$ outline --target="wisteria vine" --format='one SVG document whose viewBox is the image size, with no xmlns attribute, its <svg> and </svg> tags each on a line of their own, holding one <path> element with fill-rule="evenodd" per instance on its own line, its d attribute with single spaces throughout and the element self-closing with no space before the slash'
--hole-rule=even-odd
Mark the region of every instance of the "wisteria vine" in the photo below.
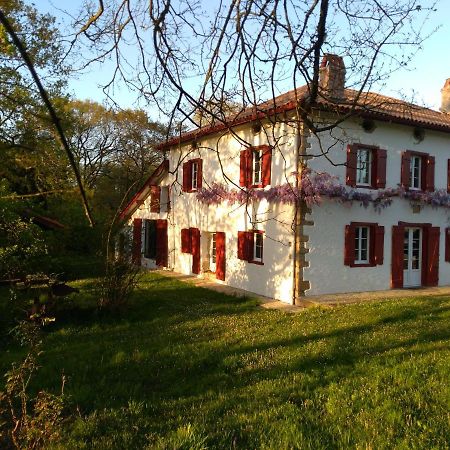
<svg viewBox="0 0 450 450">
<path fill-rule="evenodd" d="M 250 200 L 266 200 L 272 203 L 293 204 L 300 198 L 309 206 L 321 204 L 325 198 L 331 199 L 338 202 L 351 204 L 357 202 L 366 209 L 371 203 L 375 209 L 379 210 L 391 205 L 395 197 L 406 199 L 419 204 L 450 208 L 450 195 L 444 190 L 438 190 L 431 192 L 412 190 L 406 190 L 401 187 L 384 189 L 373 192 L 364 192 L 347 186 L 340 183 L 338 178 L 327 173 L 317 173 L 305 172 L 298 188 L 288 183 L 266 189 L 256 189 L 242 190 L 231 188 L 219 183 L 213 183 L 207 188 L 200 189 L 196 194 L 199 201 L 208 205 L 217 205 L 225 202 L 229 204 L 242 204 Z"/>
</svg>

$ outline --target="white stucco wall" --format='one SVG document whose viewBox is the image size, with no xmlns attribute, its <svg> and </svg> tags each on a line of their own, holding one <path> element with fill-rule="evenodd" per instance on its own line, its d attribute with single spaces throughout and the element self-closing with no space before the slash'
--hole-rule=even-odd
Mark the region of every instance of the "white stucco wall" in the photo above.
<svg viewBox="0 0 450 450">
<path fill-rule="evenodd" d="M 219 231 L 226 233 L 226 269 L 225 284 L 262 295 L 279 299 L 286 302 L 292 302 L 293 280 L 292 270 L 293 234 L 291 227 L 293 215 L 292 206 L 271 204 L 264 200 L 245 205 L 223 203 L 208 206 L 199 202 L 195 193 L 185 193 L 181 191 L 182 175 L 182 163 L 190 159 L 199 158 L 203 159 L 203 188 L 214 182 L 228 185 L 229 189 L 237 189 L 239 185 L 240 167 L 240 151 L 245 149 L 244 141 L 255 146 L 275 143 L 271 137 L 272 127 L 255 135 L 248 126 L 235 130 L 239 138 L 230 135 L 209 137 L 199 140 L 197 148 L 193 150 L 190 144 L 169 152 L 170 172 L 178 166 L 178 177 L 172 176 L 172 211 L 169 218 L 169 253 L 170 265 L 174 270 L 191 275 L 192 263 L 192 255 L 181 253 L 181 229 L 195 227 L 201 231 L 202 251 L 201 260 L 208 256 L 205 250 L 205 242 L 208 233 Z M 271 186 L 286 183 L 286 177 L 295 172 L 294 149 L 296 135 L 292 129 L 282 124 L 277 124 L 275 131 L 277 136 L 284 136 L 272 152 Z M 254 264 L 237 259 L 237 243 L 238 231 L 249 231 L 253 228 L 264 231 L 264 265 Z"/>
<path fill-rule="evenodd" d="M 320 206 L 313 206 L 311 217 L 315 225 L 304 229 L 309 236 L 309 253 L 307 257 L 310 267 L 304 269 L 304 279 L 310 281 L 311 288 L 307 291 L 307 295 L 314 295 L 330 293 L 366 291 L 389 289 L 391 277 L 392 245 L 392 226 L 401 221 L 411 223 L 429 223 L 440 228 L 439 286 L 450 284 L 450 263 L 445 262 L 445 228 L 450 226 L 450 212 L 444 208 L 423 207 L 419 213 L 414 213 L 409 201 L 401 199 L 395 199 L 392 205 L 378 212 L 371 205 L 366 209 L 356 202 L 350 206 L 327 200 Z M 450 138 L 443 133 L 426 131 L 424 140 L 418 144 L 414 139 L 411 127 L 379 123 L 373 133 L 366 133 L 357 122 L 348 122 L 343 127 L 345 131 L 336 129 L 331 133 L 340 142 L 329 151 L 328 155 L 336 166 L 334 166 L 323 157 L 316 157 L 309 161 L 309 167 L 318 172 L 326 171 L 339 177 L 340 181 L 345 184 L 346 143 L 358 142 L 370 145 L 375 145 L 387 150 L 386 188 L 397 187 L 400 182 L 401 158 L 402 151 L 409 150 L 428 153 L 435 156 L 435 189 L 447 189 L 447 161 L 450 157 Z M 377 223 L 385 227 L 384 250 L 384 264 L 373 267 L 349 267 L 344 265 L 344 248 L 345 226 L 353 221 Z M 324 134 L 321 138 L 322 148 L 328 149 L 337 140 Z M 311 153 L 319 154 L 319 141 L 315 138 L 311 138 Z"/>
</svg>

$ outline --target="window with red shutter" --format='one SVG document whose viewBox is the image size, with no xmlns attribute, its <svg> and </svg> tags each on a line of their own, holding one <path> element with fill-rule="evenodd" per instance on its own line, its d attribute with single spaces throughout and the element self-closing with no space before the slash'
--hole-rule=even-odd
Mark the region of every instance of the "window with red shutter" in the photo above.
<svg viewBox="0 0 450 450">
<path fill-rule="evenodd" d="M 225 244 L 225 232 L 216 232 L 216 278 L 223 281 L 225 280 L 226 261 Z"/>
<path fill-rule="evenodd" d="M 440 227 L 428 227 L 426 231 L 427 232 L 426 241 L 427 245 L 426 246 L 427 251 L 426 251 L 424 279 L 424 286 L 437 286 L 439 279 L 439 253 L 440 231 Z"/>
<path fill-rule="evenodd" d="M 196 274 L 200 274 L 200 230 L 196 228 L 190 228 L 191 238 L 192 263 L 192 272 Z"/>
<path fill-rule="evenodd" d="M 401 174 L 401 185 L 406 189 L 412 189 L 428 191 L 434 191 L 435 187 L 435 157 L 428 154 L 427 153 L 415 152 L 408 150 L 402 153 Z"/>
<path fill-rule="evenodd" d="M 392 261 L 391 284 L 391 288 L 403 288 L 404 260 L 404 233 L 405 229 L 404 226 L 398 225 L 400 226 L 393 226 L 392 231 Z"/>
<path fill-rule="evenodd" d="M 185 162 L 183 165 L 183 192 L 194 192 L 202 188 L 202 181 L 203 177 L 202 173 L 203 169 L 203 163 L 202 159 L 198 158 Z"/>
<path fill-rule="evenodd" d="M 155 213 L 159 213 L 160 211 L 160 204 L 161 188 L 158 186 L 151 186 L 150 197 L 150 212 Z"/>
<path fill-rule="evenodd" d="M 346 173 L 346 184 L 353 187 L 356 186 L 356 182 L 357 160 L 357 147 L 354 145 L 348 145 L 347 150 Z"/>
<path fill-rule="evenodd" d="M 384 261 L 384 227 L 374 223 L 352 222 L 345 227 L 344 250 L 344 264 L 351 267 L 372 267 L 378 265 L 382 265 Z"/>
<path fill-rule="evenodd" d="M 445 260 L 446 262 L 450 262 L 450 228 L 446 228 L 445 231 Z"/>
<path fill-rule="evenodd" d="M 182 229 L 181 232 L 181 251 L 184 253 L 191 253 L 192 251 L 191 229 Z"/>
<path fill-rule="evenodd" d="M 248 233 L 245 231 L 239 231 L 238 234 L 238 259 L 248 261 L 250 257 L 249 258 Z"/>
<path fill-rule="evenodd" d="M 252 147 L 240 152 L 240 186 L 250 188 L 262 188 L 271 184 L 272 149 L 269 146 L 265 145 L 264 146 Z"/>
</svg>

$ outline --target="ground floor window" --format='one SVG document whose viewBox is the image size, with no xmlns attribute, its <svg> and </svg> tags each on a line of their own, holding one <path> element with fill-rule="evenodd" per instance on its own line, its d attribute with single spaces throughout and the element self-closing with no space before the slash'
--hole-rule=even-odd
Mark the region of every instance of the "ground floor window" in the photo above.
<svg viewBox="0 0 450 450">
<path fill-rule="evenodd" d="M 370 235 L 368 226 L 359 226 L 355 228 L 355 264 L 364 264 L 369 263 L 370 257 Z"/>
</svg>

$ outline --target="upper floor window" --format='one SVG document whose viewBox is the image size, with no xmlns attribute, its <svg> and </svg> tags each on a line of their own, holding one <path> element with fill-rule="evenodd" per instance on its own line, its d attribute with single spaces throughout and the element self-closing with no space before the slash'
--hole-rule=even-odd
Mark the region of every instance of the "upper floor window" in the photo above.
<svg viewBox="0 0 450 450">
<path fill-rule="evenodd" d="M 386 150 L 377 147 L 358 144 L 353 144 L 348 146 L 347 150 L 346 173 L 346 184 L 355 187 L 363 187 L 375 189 L 381 188 L 385 188 L 386 182 Z"/>
<path fill-rule="evenodd" d="M 402 153 L 401 170 L 401 185 L 406 189 L 411 189 L 429 191 L 434 191 L 434 179 L 435 157 L 425 153 L 406 151 Z"/>
<path fill-rule="evenodd" d="M 240 186 L 250 188 L 262 188 L 271 184 L 272 149 L 268 146 L 261 146 L 257 147 L 254 147 L 241 151 L 240 156 Z"/>
<path fill-rule="evenodd" d="M 422 161 L 420 156 L 415 155 L 411 157 L 410 164 L 410 177 L 411 183 L 410 187 L 414 189 L 421 189 L 421 173 Z"/>
<path fill-rule="evenodd" d="M 356 181 L 357 185 L 366 185 L 370 186 L 371 182 L 371 172 L 372 154 L 372 150 L 364 148 L 357 149 L 357 160 Z"/>
<path fill-rule="evenodd" d="M 183 172 L 183 192 L 194 192 L 202 187 L 202 159 L 193 159 L 184 163 L 182 168 Z"/>
</svg>

